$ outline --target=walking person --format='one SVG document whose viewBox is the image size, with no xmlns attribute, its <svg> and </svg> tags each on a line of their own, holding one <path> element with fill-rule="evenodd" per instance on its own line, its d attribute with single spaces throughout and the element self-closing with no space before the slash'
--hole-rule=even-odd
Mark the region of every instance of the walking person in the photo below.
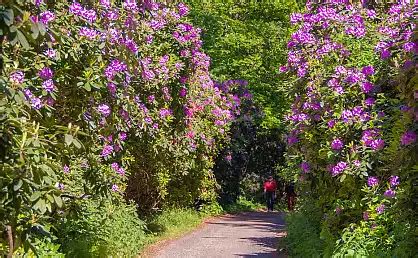
<svg viewBox="0 0 418 258">
<path fill-rule="evenodd" d="M 264 182 L 264 194 L 266 199 L 268 212 L 269 211 L 273 211 L 274 201 L 276 197 L 277 184 L 275 180 L 274 180 L 272 176 L 269 176 L 267 180 L 267 181 Z"/>
<path fill-rule="evenodd" d="M 294 183 L 292 182 L 288 184 L 287 184 L 285 188 L 285 190 L 287 201 L 288 209 L 289 211 L 293 211 L 295 204 L 296 195 Z"/>
</svg>

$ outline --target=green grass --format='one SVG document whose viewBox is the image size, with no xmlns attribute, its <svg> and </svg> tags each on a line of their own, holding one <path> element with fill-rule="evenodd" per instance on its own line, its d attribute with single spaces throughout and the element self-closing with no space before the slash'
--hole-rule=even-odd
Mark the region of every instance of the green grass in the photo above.
<svg viewBox="0 0 418 258">
<path fill-rule="evenodd" d="M 151 245 L 161 241 L 178 237 L 187 233 L 191 231 L 197 227 L 207 218 L 213 216 L 210 214 L 200 212 L 190 209 L 170 209 L 163 212 L 159 214 L 154 216 L 147 221 L 147 226 L 148 230 L 141 252 Z"/>
<path fill-rule="evenodd" d="M 224 206 L 224 211 L 227 213 L 235 214 L 236 213 L 244 212 L 261 210 L 261 209 L 265 208 L 265 205 L 249 200 L 244 197 L 239 197 L 237 201 L 235 203 L 229 204 Z"/>
</svg>

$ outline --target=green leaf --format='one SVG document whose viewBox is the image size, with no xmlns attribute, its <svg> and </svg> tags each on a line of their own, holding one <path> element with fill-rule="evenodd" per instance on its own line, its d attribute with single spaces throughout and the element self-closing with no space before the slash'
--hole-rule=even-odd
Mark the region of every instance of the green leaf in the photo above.
<svg viewBox="0 0 418 258">
<path fill-rule="evenodd" d="M 346 174 L 343 174 L 340 178 L 340 182 L 343 182 L 346 178 Z"/>
<path fill-rule="evenodd" d="M 37 200 L 38 198 L 39 200 L 39 196 L 40 197 L 42 193 L 40 192 L 35 192 L 31 195 L 30 200 L 31 202 L 32 200 L 32 202 Z"/>
<path fill-rule="evenodd" d="M 2 12 L 3 19 L 5 23 L 7 26 L 11 26 L 13 24 L 14 18 L 14 13 L 12 9 L 6 9 L 6 10 Z"/>
<path fill-rule="evenodd" d="M 13 186 L 14 191 L 18 191 L 21 187 L 23 184 L 23 182 L 20 178 L 17 183 Z"/>
<path fill-rule="evenodd" d="M 63 199 L 59 196 L 54 195 L 53 197 L 54 197 L 55 202 L 59 208 L 61 208 L 63 204 L 62 200 Z"/>
<path fill-rule="evenodd" d="M 81 148 L 81 144 L 79 140 L 77 139 L 73 139 L 73 143 L 76 148 L 80 149 Z"/>
<path fill-rule="evenodd" d="M 25 35 L 19 30 L 17 30 L 17 38 L 20 44 L 26 49 L 30 49 L 30 46 L 27 40 Z"/>
<path fill-rule="evenodd" d="M 65 141 L 66 145 L 70 146 L 74 139 L 72 135 L 66 134 L 65 135 Z"/>
</svg>

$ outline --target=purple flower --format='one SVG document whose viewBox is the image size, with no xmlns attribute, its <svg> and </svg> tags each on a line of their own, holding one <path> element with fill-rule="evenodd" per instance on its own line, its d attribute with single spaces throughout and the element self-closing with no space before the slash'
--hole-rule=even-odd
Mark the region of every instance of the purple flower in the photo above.
<svg viewBox="0 0 418 258">
<path fill-rule="evenodd" d="M 379 181 L 377 177 L 375 177 L 371 176 L 373 177 L 368 177 L 367 183 L 369 187 L 373 187 L 378 185 L 379 183 Z"/>
<path fill-rule="evenodd" d="M 120 132 L 119 134 L 119 138 L 121 141 L 125 141 L 127 138 L 127 133 L 125 132 Z"/>
<path fill-rule="evenodd" d="M 97 110 L 105 117 L 109 116 L 111 112 L 111 111 L 110 107 L 106 104 L 102 104 L 98 106 Z"/>
<path fill-rule="evenodd" d="M 110 62 L 110 63 L 106 68 L 104 73 L 108 80 L 113 80 L 114 76 L 118 73 L 123 72 L 127 70 L 127 65 L 123 62 L 116 59 L 115 59 Z"/>
<path fill-rule="evenodd" d="M 102 157 L 106 157 L 112 154 L 114 149 L 113 146 L 109 145 L 105 145 L 103 148 L 101 155 Z"/>
<path fill-rule="evenodd" d="M 363 218 L 366 222 L 369 218 L 369 212 L 365 211 L 364 213 L 363 211 Z"/>
<path fill-rule="evenodd" d="M 42 68 L 38 73 L 38 75 L 41 79 L 45 80 L 52 79 L 53 75 L 53 71 L 48 67 L 46 67 Z"/>
<path fill-rule="evenodd" d="M 115 184 L 113 184 L 111 190 L 114 192 L 118 192 L 119 191 L 119 187 Z"/>
<path fill-rule="evenodd" d="M 327 125 L 328 125 L 329 128 L 333 128 L 334 127 L 336 123 L 335 120 L 331 119 L 333 120 L 328 121 Z"/>
<path fill-rule="evenodd" d="M 406 131 L 401 137 L 401 144 L 405 146 L 411 145 L 411 144 L 415 143 L 417 138 L 417 134 L 413 131 Z"/>
<path fill-rule="evenodd" d="M 353 163 L 356 167 L 360 167 L 361 166 L 361 162 L 358 160 L 354 160 Z"/>
<path fill-rule="evenodd" d="M 374 74 L 375 71 L 374 70 L 373 66 L 366 66 L 362 68 L 362 72 L 365 76 L 369 76 Z"/>
<path fill-rule="evenodd" d="M 48 49 L 44 51 L 44 55 L 45 55 L 50 58 L 52 58 L 52 59 L 56 57 L 56 51 L 54 49 L 48 48 Z"/>
<path fill-rule="evenodd" d="M 47 92 L 50 93 L 54 91 L 55 87 L 54 83 L 52 79 L 47 79 L 49 80 L 45 80 L 42 84 L 43 89 Z"/>
<path fill-rule="evenodd" d="M 279 68 L 279 72 L 282 73 L 286 72 L 290 69 L 286 66 L 280 66 Z"/>
<path fill-rule="evenodd" d="M 117 90 L 117 88 L 115 84 L 111 82 L 110 81 L 107 85 L 107 87 L 109 91 L 112 95 L 115 95 Z"/>
<path fill-rule="evenodd" d="M 18 70 L 13 72 L 10 75 L 10 80 L 13 84 L 17 84 L 18 85 L 23 83 L 25 74 L 24 73 L 23 71 Z"/>
<path fill-rule="evenodd" d="M 79 29 L 79 36 L 84 37 L 85 37 L 90 40 L 94 40 L 99 34 L 99 32 L 94 29 L 92 29 L 87 27 L 83 27 Z"/>
<path fill-rule="evenodd" d="M 149 103 L 153 103 L 155 100 L 155 96 L 153 95 L 151 95 L 147 97 L 147 99 Z"/>
<path fill-rule="evenodd" d="M 151 119 L 153 118 L 147 117 L 144 118 L 145 123 L 150 124 L 152 124 L 153 120 Z"/>
<path fill-rule="evenodd" d="M 115 162 L 114 161 L 111 165 L 111 168 L 115 171 L 117 171 L 119 168 L 119 164 Z"/>
<path fill-rule="evenodd" d="M 391 52 L 389 50 L 385 49 L 384 48 L 381 52 L 380 57 L 381 55 L 381 59 L 386 59 L 390 57 L 391 56 Z"/>
<path fill-rule="evenodd" d="M 179 92 L 179 96 L 183 98 L 187 95 L 187 89 L 182 87 Z"/>
<path fill-rule="evenodd" d="M 178 7 L 178 12 L 180 16 L 185 16 L 189 13 L 189 9 L 188 6 L 183 3 L 179 3 L 177 7 Z"/>
<path fill-rule="evenodd" d="M 70 172 L 70 169 L 68 165 L 64 165 L 63 168 L 63 172 L 67 174 Z"/>
<path fill-rule="evenodd" d="M 380 150 L 384 148 L 385 144 L 384 140 L 383 140 L 379 138 L 380 139 L 376 139 L 371 142 L 370 147 L 374 150 Z"/>
<path fill-rule="evenodd" d="M 399 176 L 393 176 L 395 175 L 391 176 L 389 181 L 391 186 L 395 187 L 395 186 L 399 185 L 400 181 L 399 180 Z"/>
<path fill-rule="evenodd" d="M 395 197 L 396 193 L 396 192 L 391 189 L 389 189 L 385 191 L 384 194 L 385 197 L 391 198 Z"/>
<path fill-rule="evenodd" d="M 304 173 L 308 173 L 310 170 L 310 166 L 308 162 L 303 161 L 300 166 L 302 170 Z"/>
<path fill-rule="evenodd" d="M 62 191 L 65 187 L 66 186 L 62 183 L 57 183 L 56 186 L 58 189 Z"/>
<path fill-rule="evenodd" d="M 371 97 L 369 99 L 368 97 L 365 101 L 365 105 L 369 106 L 373 106 L 375 103 L 375 99 Z"/>
<path fill-rule="evenodd" d="M 33 109 L 38 110 L 43 107 L 43 105 L 41 99 L 37 97 L 33 96 L 32 98 L 31 96 L 31 100 L 30 98 L 32 108 L 35 108 Z"/>
<path fill-rule="evenodd" d="M 415 43 L 413 42 L 408 42 L 403 45 L 403 49 L 407 52 L 411 52 L 413 51 L 415 47 Z"/>
<path fill-rule="evenodd" d="M 376 209 L 377 214 L 382 214 L 383 213 L 385 209 L 385 205 L 384 204 L 380 204 L 382 205 L 379 205 Z"/>
<path fill-rule="evenodd" d="M 126 174 L 126 170 L 125 172 L 124 168 L 120 167 L 121 168 L 118 168 L 116 172 L 120 175 L 123 176 Z"/>
<path fill-rule="evenodd" d="M 170 109 L 162 108 L 159 113 L 160 113 L 160 116 L 161 118 L 165 118 L 171 115 L 172 115 L 172 111 Z"/>
<path fill-rule="evenodd" d="M 100 5 L 105 9 L 110 8 L 111 5 L 110 0 L 100 0 Z"/>
<path fill-rule="evenodd" d="M 344 144 L 342 140 L 338 138 L 334 139 L 331 143 L 331 148 L 334 150 L 341 150 L 344 146 Z"/>
<path fill-rule="evenodd" d="M 47 25 L 47 24 L 55 19 L 55 16 L 53 12 L 49 11 L 45 11 L 40 14 L 40 20 L 43 24 Z"/>
<path fill-rule="evenodd" d="M 227 161 L 231 161 L 232 160 L 232 156 L 233 155 L 229 154 L 225 156 L 225 160 Z"/>
<path fill-rule="evenodd" d="M 129 11 L 136 12 L 138 8 L 137 5 L 136 0 L 125 0 L 123 4 L 123 8 Z"/>
<path fill-rule="evenodd" d="M 374 85 L 372 83 L 368 82 L 363 82 L 361 86 L 361 88 L 364 93 L 368 93 L 372 91 L 374 87 Z"/>
<path fill-rule="evenodd" d="M 331 169 L 332 176 L 336 176 L 342 173 L 347 167 L 347 163 L 342 161 L 340 162 L 339 162 L 333 167 Z"/>
<path fill-rule="evenodd" d="M 342 208 L 338 207 L 336 207 L 335 212 L 338 216 L 342 211 Z"/>
</svg>

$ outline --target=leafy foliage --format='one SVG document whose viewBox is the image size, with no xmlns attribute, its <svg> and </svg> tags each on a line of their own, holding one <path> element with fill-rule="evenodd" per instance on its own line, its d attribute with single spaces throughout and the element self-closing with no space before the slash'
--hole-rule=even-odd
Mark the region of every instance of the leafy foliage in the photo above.
<svg viewBox="0 0 418 258">
<path fill-rule="evenodd" d="M 398 253 L 397 248 L 400 237 L 395 229 L 402 220 L 406 233 L 415 221 L 410 211 L 414 203 L 412 195 L 414 191 L 410 186 L 416 176 L 413 171 L 417 164 L 416 147 L 417 114 L 416 99 L 416 62 L 417 46 L 415 21 L 417 17 L 409 4 L 377 6 L 372 10 L 356 4 L 338 3 L 324 5 L 308 2 L 305 14 L 296 13 L 291 15 L 291 22 L 299 25 L 288 43 L 288 63 L 280 68 L 294 85 L 289 88 L 289 95 L 294 101 L 287 117 L 289 124 L 288 142 L 289 150 L 287 154 L 289 167 L 280 169 L 282 175 L 290 179 L 299 179 L 300 195 L 308 201 L 302 203 L 302 208 L 310 202 L 314 203 L 323 219 L 320 225 L 316 222 L 307 224 L 318 231 L 324 243 L 322 249 L 325 256 L 334 255 L 338 257 L 359 255 L 376 256 Z M 301 246 L 296 245 L 294 252 L 302 252 Z M 413 250 L 402 249 L 408 254 Z"/>
</svg>

